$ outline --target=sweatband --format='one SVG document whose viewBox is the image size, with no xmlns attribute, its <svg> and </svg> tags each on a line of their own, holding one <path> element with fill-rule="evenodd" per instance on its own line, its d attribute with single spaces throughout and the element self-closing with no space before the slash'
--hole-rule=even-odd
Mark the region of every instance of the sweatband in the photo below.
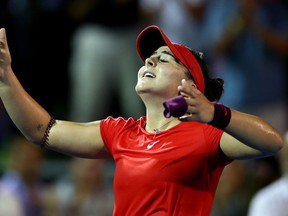
<svg viewBox="0 0 288 216">
<path fill-rule="evenodd" d="M 224 130 L 227 126 L 229 123 L 231 119 L 231 109 L 220 103 L 214 103 L 214 108 L 215 108 L 213 120 L 209 123 L 207 123 L 219 129 Z"/>
</svg>

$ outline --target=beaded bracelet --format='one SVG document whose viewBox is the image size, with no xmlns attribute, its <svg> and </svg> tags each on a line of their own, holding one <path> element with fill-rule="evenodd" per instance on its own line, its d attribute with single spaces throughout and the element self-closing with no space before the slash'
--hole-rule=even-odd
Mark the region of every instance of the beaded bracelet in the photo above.
<svg viewBox="0 0 288 216">
<path fill-rule="evenodd" d="M 56 121 L 52 116 L 49 122 L 43 137 L 40 144 L 40 148 L 43 149 L 50 143 L 48 143 L 49 139 L 49 134 L 52 127 L 56 122 Z"/>
<path fill-rule="evenodd" d="M 214 115 L 213 119 L 209 124 L 213 126 L 222 130 L 224 130 L 227 126 L 229 123 L 231 119 L 231 109 L 220 103 L 214 103 L 215 111 L 214 110 Z"/>
</svg>

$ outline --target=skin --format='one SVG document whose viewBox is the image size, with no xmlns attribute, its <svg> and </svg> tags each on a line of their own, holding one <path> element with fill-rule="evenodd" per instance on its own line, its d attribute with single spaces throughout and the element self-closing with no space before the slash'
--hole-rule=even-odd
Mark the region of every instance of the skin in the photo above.
<svg viewBox="0 0 288 216">
<path fill-rule="evenodd" d="M 197 88 L 194 82 L 187 79 L 187 70 L 183 65 L 176 61 L 168 47 L 164 46 L 155 51 L 150 58 L 146 59 L 144 66 L 139 69 L 138 76 L 138 81 L 135 87 L 136 91 L 143 101 L 146 107 L 147 124 L 145 129 L 150 133 L 154 133 L 153 129 L 160 127 L 162 131 L 168 129 L 180 123 L 180 119 L 168 119 L 163 116 L 163 101 L 172 97 L 177 96 L 179 92 L 185 97 L 188 104 L 188 111 L 193 115 L 188 117 L 184 121 L 197 121 L 206 123 L 212 121 L 214 114 L 214 106 Z M 6 109 L 12 120 L 28 140 L 36 144 L 40 144 L 49 121 L 51 117 L 47 111 L 42 107 L 25 91 L 13 72 L 11 65 L 11 58 L 6 37 L 5 29 L 0 29 L 0 95 Z M 232 110 L 232 117 L 230 122 L 222 136 L 220 144 L 223 151 L 226 156 L 233 159 L 244 159 L 268 156 L 276 153 L 283 147 L 284 143 L 279 133 L 269 124 L 259 117 Z M 57 120 L 56 124 L 51 128 L 48 148 L 65 154 L 87 158 L 100 158 L 100 152 L 106 151 L 100 132 L 100 121 L 96 121 L 85 123 L 79 123 L 60 120 Z M 155 76 L 152 78 L 144 75 L 149 72 Z"/>
</svg>

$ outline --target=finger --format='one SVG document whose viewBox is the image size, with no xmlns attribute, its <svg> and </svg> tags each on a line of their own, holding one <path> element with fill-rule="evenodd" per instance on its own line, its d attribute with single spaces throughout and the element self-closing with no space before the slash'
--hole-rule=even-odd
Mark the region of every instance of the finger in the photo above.
<svg viewBox="0 0 288 216">
<path fill-rule="evenodd" d="M 197 87 L 194 81 L 192 80 L 188 80 L 182 79 L 181 81 L 181 85 L 185 88 L 189 89 L 193 89 L 196 88 L 197 90 Z"/>
<path fill-rule="evenodd" d="M 4 28 L 1 28 L 0 31 L 0 49 L 5 49 L 6 45 L 6 32 Z"/>
<path fill-rule="evenodd" d="M 196 97 L 199 91 L 197 88 L 197 87 L 193 81 L 187 81 L 184 79 L 183 79 L 180 86 L 178 86 L 178 90 L 181 95 L 183 96 L 192 97 Z"/>
</svg>

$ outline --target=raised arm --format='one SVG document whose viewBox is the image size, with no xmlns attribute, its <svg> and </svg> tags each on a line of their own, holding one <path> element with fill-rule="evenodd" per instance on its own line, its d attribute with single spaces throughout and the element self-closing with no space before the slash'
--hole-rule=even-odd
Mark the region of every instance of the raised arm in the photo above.
<svg viewBox="0 0 288 216">
<path fill-rule="evenodd" d="M 11 58 L 6 37 L 5 29 L 1 28 L 0 32 L 0 93 L 1 99 L 10 117 L 15 124 L 22 133 L 31 141 L 39 144 L 43 136 L 46 128 L 50 119 L 50 115 L 34 100 L 28 94 L 21 85 L 13 72 L 11 65 Z"/>
<path fill-rule="evenodd" d="M 42 141 L 48 125 L 51 119 L 50 114 L 31 97 L 24 89 L 16 77 L 11 66 L 11 58 L 6 37 L 5 29 L 1 28 L 0 31 L 0 97 L 12 121 L 28 140 L 36 144 L 40 145 Z M 57 120 L 49 132 L 49 143 L 48 148 L 71 155 L 86 157 L 98 157 L 99 152 L 105 148 L 100 133 L 100 122 L 82 123 L 83 124 Z M 80 138 L 85 136 L 85 140 Z"/>
<path fill-rule="evenodd" d="M 220 143 L 221 149 L 226 156 L 233 159 L 246 159 L 269 156 L 276 153 L 284 146 L 284 142 L 279 132 L 263 119 L 259 117 L 234 110 L 231 110 L 231 118 L 228 125 L 225 128 Z M 197 121 L 207 123 L 211 122 L 214 116 L 215 108 L 214 104 L 209 101 L 202 93 L 186 81 L 183 80 L 182 85 L 178 87 L 181 93 L 187 96 L 186 99 L 188 106 L 188 112 L 193 114 L 184 120 L 188 121 Z"/>
</svg>

